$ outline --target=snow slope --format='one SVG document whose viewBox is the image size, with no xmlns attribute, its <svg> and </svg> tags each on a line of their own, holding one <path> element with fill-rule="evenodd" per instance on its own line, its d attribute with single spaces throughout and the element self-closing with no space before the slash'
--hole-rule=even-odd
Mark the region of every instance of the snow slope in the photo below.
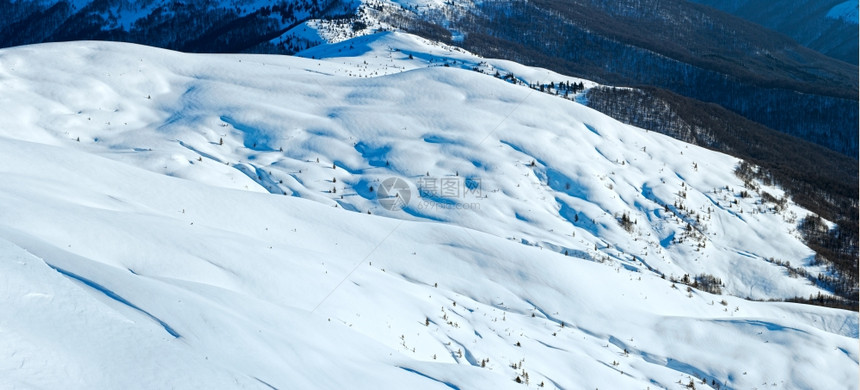
<svg viewBox="0 0 860 390">
<path fill-rule="evenodd" d="M 637 270 L 654 270 L 669 277 L 710 274 L 723 280 L 725 293 L 760 299 L 805 296 L 821 291 L 804 277 L 791 277 L 788 270 L 768 260 L 787 262 L 814 275 L 826 271 L 812 264 L 813 252 L 799 241 L 796 224 L 807 212 L 794 206 L 767 203 L 732 173 L 738 160 L 621 124 L 580 104 L 496 79 L 493 70 L 514 74 L 520 82 L 579 80 L 503 61 L 483 60 L 452 48 L 436 47 L 406 34 L 384 33 L 304 53 L 324 60 L 269 56 L 192 56 L 125 45 L 82 43 L 37 46 L 5 51 L 0 59 L 6 86 L 2 94 L 4 116 L 10 118 L 0 133 L 9 137 L 82 149 L 158 172 L 218 186 L 302 197 L 358 212 L 370 212 L 400 218 L 451 223 L 557 252 Z M 407 179 L 416 197 L 403 211 L 389 211 L 379 206 L 372 188 L 391 176 Z M 458 182 L 458 197 L 420 197 L 417 186 L 428 180 L 440 188 L 442 180 Z M 465 178 L 480 184 L 476 191 L 465 191 Z M 633 223 L 628 232 L 618 223 L 626 214 Z M 485 73 L 462 70 L 475 67 L 490 69 Z M 779 189 L 765 189 L 779 199 Z"/>
<path fill-rule="evenodd" d="M 683 388 L 693 379 L 698 388 L 850 388 L 858 381 L 857 314 L 796 304 L 757 302 L 705 293 L 659 277 L 706 273 L 721 277 L 726 293 L 760 298 L 807 295 L 821 290 L 766 259 L 774 256 L 815 273 L 810 251 L 795 237 L 794 220 L 806 212 L 791 204 L 761 204 L 761 196 L 740 197 L 743 184 L 732 172 L 737 160 L 622 124 L 572 101 L 542 93 L 470 69 L 501 69 L 533 82 L 545 71 L 477 57 L 402 34 L 381 34 L 312 53 L 313 58 L 234 55 L 189 55 L 127 44 L 84 42 L 38 45 L 0 51 L 0 157 L 0 351 L 0 388 L 522 388 Z M 404 210 L 385 210 L 376 199 L 380 182 L 398 176 L 410 184 L 412 198 Z M 416 184 L 429 179 L 481 182 L 479 189 L 459 197 L 419 196 Z M 623 214 L 636 221 L 629 232 L 618 222 Z"/>
<path fill-rule="evenodd" d="M 335 209 L 309 200 L 217 188 L 150 172 L 77 150 L 3 138 L 0 147 L 4 159 L 0 211 L 4 215 L 0 248 L 2 316 L 0 344 L 7 353 L 0 361 L 0 386 L 7 388 L 363 388 L 445 388 L 520 388 L 513 378 L 528 372 L 531 387 L 542 382 L 549 388 L 680 388 L 695 376 L 721 383 L 723 388 L 749 388 L 766 383 L 782 388 L 846 388 L 857 381 L 857 322 L 855 313 L 791 304 L 749 302 L 729 297 L 724 305 L 712 302 L 721 298 L 693 291 L 692 296 L 657 277 L 582 261 L 455 226 L 403 221 Z"/>
</svg>

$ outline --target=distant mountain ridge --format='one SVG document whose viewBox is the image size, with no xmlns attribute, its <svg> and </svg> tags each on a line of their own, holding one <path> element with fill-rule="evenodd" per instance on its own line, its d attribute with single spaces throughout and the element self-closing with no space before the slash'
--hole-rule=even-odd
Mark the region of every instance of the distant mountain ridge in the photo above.
<svg viewBox="0 0 860 390">
<path fill-rule="evenodd" d="M 826 0 L 761 1 L 751 0 L 690 0 L 720 10 L 756 23 L 789 36 L 805 46 L 854 65 L 858 65 L 858 1 Z"/>
</svg>

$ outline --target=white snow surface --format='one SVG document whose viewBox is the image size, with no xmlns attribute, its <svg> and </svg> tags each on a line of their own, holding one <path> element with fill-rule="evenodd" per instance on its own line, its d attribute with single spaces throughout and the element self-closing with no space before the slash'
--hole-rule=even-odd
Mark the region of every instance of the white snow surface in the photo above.
<svg viewBox="0 0 860 390">
<path fill-rule="evenodd" d="M 401 33 L 384 33 L 317 48 L 301 57 L 238 55 L 190 55 L 124 43 L 68 42 L 0 50 L 0 217 L 0 388 L 448 388 L 681 389 L 694 380 L 696 388 L 852 389 L 858 381 L 858 323 L 856 313 L 797 304 L 748 301 L 739 297 L 778 298 L 818 293 L 818 287 L 765 259 L 774 258 L 815 273 L 811 251 L 798 240 L 794 225 L 808 212 L 789 202 L 783 208 L 761 202 L 760 194 L 742 197 L 743 183 L 733 173 L 738 160 L 619 123 L 580 104 L 491 77 L 495 69 L 529 82 L 575 79 L 504 61 L 483 59 Z M 376 199 L 381 181 L 401 177 L 413 189 L 404 210 L 385 210 Z M 712 295 L 666 279 L 704 273 L 722 278 L 724 295 Z M 459 183 L 459 196 L 420 197 L 416 185 L 444 179 Z M 625 213 L 636 222 L 628 232 L 618 222 Z M 481 185 L 463 196 L 464 177 Z M 780 198 L 780 189 L 761 187 Z"/>
</svg>

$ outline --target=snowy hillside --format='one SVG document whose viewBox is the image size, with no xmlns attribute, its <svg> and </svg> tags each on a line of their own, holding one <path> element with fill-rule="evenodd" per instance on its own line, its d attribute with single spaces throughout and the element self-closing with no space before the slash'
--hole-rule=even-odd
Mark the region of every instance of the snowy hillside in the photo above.
<svg viewBox="0 0 860 390">
<path fill-rule="evenodd" d="M 779 189 L 744 182 L 734 174 L 738 160 L 617 122 L 575 102 L 558 84 L 593 83 L 503 61 L 485 59 L 403 34 L 389 32 L 313 49 L 299 57 L 185 54 L 127 44 L 84 42 L 37 45 L 0 51 L 0 154 L 4 162 L 0 172 L 0 351 L 0 387 L 25 388 L 523 388 L 685 388 L 693 381 L 698 388 L 848 388 L 858 381 L 857 314 L 796 304 L 744 301 L 825 293 L 802 275 L 826 272 L 812 263 L 813 252 L 797 238 L 796 224 L 807 212 L 781 198 Z M 684 274 L 691 285 L 697 276 L 714 276 L 722 296 L 683 286 Z M 544 94 L 521 84 L 550 84 Z"/>
<path fill-rule="evenodd" d="M 192 56 L 125 45 L 79 43 L 37 46 L 5 51 L 2 60 L 9 87 L 4 90 L 7 123 L 0 133 L 14 138 L 73 147 L 158 172 L 218 186 L 302 197 L 357 212 L 381 214 L 398 218 L 451 223 L 556 252 L 638 270 L 655 270 L 669 277 L 706 274 L 722 279 L 725 293 L 758 299 L 806 296 L 820 291 L 804 277 L 789 277 L 791 271 L 768 260 L 787 262 L 814 275 L 825 270 L 811 265 L 814 253 L 797 239 L 796 223 L 807 214 L 789 203 L 769 203 L 734 174 L 737 160 L 618 123 L 569 99 L 551 96 L 492 77 L 497 72 L 530 83 L 583 81 L 507 62 L 480 59 L 458 50 L 434 46 L 408 35 L 390 32 L 304 52 L 325 60 L 267 56 Z M 381 208 L 372 189 L 391 176 L 405 178 L 416 197 L 403 211 Z M 419 187 L 441 187 L 444 181 L 458 190 L 455 197 L 438 193 L 420 197 Z M 41 66 L 62 55 L 69 58 L 47 69 Z M 779 200 L 780 190 L 762 188 Z M 488 69 L 482 73 L 463 69 Z"/>
</svg>

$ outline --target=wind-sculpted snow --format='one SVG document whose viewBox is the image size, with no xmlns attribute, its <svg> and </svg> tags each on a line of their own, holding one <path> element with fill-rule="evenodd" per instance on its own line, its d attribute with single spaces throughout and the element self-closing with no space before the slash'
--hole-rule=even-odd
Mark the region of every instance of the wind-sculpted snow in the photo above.
<svg viewBox="0 0 860 390">
<path fill-rule="evenodd" d="M 814 253 L 797 238 L 795 225 L 807 212 L 790 203 L 763 203 L 760 191 L 781 197 L 777 188 L 748 189 L 734 174 L 735 159 L 622 124 L 577 103 L 492 77 L 496 69 L 526 82 L 575 80 L 508 62 L 482 59 L 398 33 L 361 38 L 362 51 L 344 54 L 351 42 L 319 49 L 311 58 L 238 55 L 189 55 L 126 44 L 79 42 L 32 46 L 0 51 L 0 157 L 0 351 L 0 388 L 500 388 L 683 388 L 692 381 L 697 388 L 848 388 L 858 381 L 857 314 L 796 304 L 744 300 L 806 296 L 823 290 L 768 259 L 779 259 L 813 274 L 824 271 L 809 263 Z M 409 201 L 402 210 L 377 200 L 380 190 L 390 196 L 403 188 L 384 187 L 392 176 L 409 182 Z M 673 281 L 706 273 L 722 279 L 721 297 Z"/>
<path fill-rule="evenodd" d="M 800 242 L 795 224 L 808 213 L 792 205 L 767 203 L 733 174 L 737 160 L 624 125 L 576 103 L 496 79 L 492 74 L 512 74 L 524 83 L 583 81 L 503 61 L 486 60 L 402 34 L 381 34 L 304 53 L 319 59 L 269 56 L 185 55 L 130 45 L 78 43 L 35 46 L 2 52 L 6 125 L 0 131 L 13 138 L 65 146 L 84 150 L 154 171 L 217 186 L 301 197 L 359 212 L 448 223 L 596 261 L 646 270 L 645 264 L 670 278 L 710 274 L 722 279 L 724 293 L 760 299 L 805 296 L 821 291 L 806 278 L 791 278 L 787 269 L 764 259 L 780 260 L 814 275 L 827 271 L 811 264 L 814 253 Z M 415 195 L 404 210 L 391 211 L 379 206 L 374 188 L 390 176 L 407 179 Z M 762 188 L 778 197 L 780 189 Z"/>
</svg>

